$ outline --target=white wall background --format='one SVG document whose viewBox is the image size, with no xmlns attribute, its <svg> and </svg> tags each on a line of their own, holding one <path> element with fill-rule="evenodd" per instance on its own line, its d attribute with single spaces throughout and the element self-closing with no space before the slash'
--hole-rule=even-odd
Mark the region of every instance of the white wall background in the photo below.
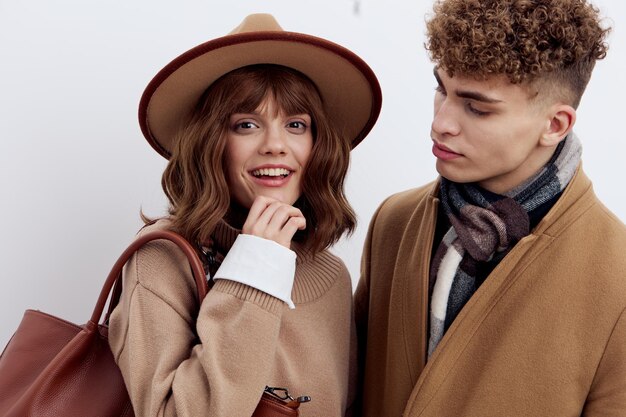
<svg viewBox="0 0 626 417">
<path fill-rule="evenodd" d="M 140 226 L 139 209 L 153 216 L 164 213 L 166 202 L 160 187 L 160 176 L 166 162 L 147 145 L 139 130 L 136 115 L 138 100 L 146 84 L 163 65 L 185 50 L 211 38 L 228 33 L 250 12 L 271 12 L 285 29 L 318 35 L 342 44 L 364 57 L 380 78 L 384 96 L 382 114 L 370 136 L 355 150 L 347 185 L 349 196 L 358 213 L 360 225 L 355 234 L 334 249 L 345 260 L 356 282 L 358 275 L 360 253 L 368 222 L 378 204 L 389 194 L 427 182 L 436 176 L 429 135 L 434 86 L 432 67 L 423 48 L 425 13 L 430 10 L 430 1 L 388 0 L 239 0 L 232 2 L 185 0 L 177 2 L 158 0 L 54 0 L 0 0 L 0 221 L 0 349 L 6 344 L 26 308 L 37 308 L 78 323 L 87 321 L 109 268 Z M 614 25 L 608 58 L 598 65 L 580 109 L 576 130 L 583 139 L 585 167 L 602 199 L 624 222 L 626 215 L 625 168 L 626 140 L 623 134 L 626 62 L 626 4 L 620 0 L 597 0 L 597 4 Z"/>
</svg>

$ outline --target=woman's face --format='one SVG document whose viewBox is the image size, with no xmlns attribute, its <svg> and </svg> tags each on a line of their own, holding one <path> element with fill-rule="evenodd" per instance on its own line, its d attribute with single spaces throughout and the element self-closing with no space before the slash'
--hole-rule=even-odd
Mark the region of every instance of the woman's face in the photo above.
<svg viewBox="0 0 626 417">
<path fill-rule="evenodd" d="M 265 99 L 254 112 L 231 114 L 229 122 L 225 155 L 226 176 L 232 198 L 243 207 L 250 208 L 255 198 L 260 195 L 272 198 L 292 206 L 301 194 L 301 185 L 306 165 L 312 150 L 313 140 L 310 114 L 285 115 L 282 109 L 276 109 L 276 103 L 270 99 Z"/>
</svg>

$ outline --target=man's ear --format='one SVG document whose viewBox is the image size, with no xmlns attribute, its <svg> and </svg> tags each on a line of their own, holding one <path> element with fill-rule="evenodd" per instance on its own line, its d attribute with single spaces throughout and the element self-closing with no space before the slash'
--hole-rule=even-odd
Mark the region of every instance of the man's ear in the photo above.
<svg viewBox="0 0 626 417">
<path fill-rule="evenodd" d="M 576 120 L 576 111 L 572 106 L 565 104 L 555 104 L 551 109 L 549 116 L 550 116 L 545 130 L 540 140 L 540 145 L 550 147 L 555 146 L 570 133 Z"/>
</svg>

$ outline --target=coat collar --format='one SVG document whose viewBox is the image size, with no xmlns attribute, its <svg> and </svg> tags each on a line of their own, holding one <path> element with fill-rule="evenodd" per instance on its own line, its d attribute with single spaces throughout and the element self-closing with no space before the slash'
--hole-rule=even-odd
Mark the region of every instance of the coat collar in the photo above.
<svg viewBox="0 0 626 417">
<path fill-rule="evenodd" d="M 402 299 L 407 351 L 415 358 L 411 373 L 417 372 L 417 379 L 405 410 L 405 415 L 419 415 L 444 381 L 474 334 L 494 305 L 506 294 L 507 290 L 519 277 L 528 263 L 544 250 L 546 246 L 572 222 L 593 205 L 596 200 L 590 181 L 579 166 L 575 175 L 561 197 L 531 233 L 520 241 L 500 263 L 463 308 L 439 344 L 429 361 L 425 363 L 426 350 L 428 334 L 428 270 L 430 263 L 431 248 L 437 215 L 438 196 L 438 182 L 434 184 L 426 200 L 427 207 L 419 205 L 412 217 L 407 227 L 417 231 L 402 242 L 399 252 L 399 259 L 406 264 L 405 270 L 400 271 L 403 277 L 396 286 L 404 286 L 405 295 Z M 416 213 L 424 210 L 417 219 Z M 416 325 L 415 316 L 420 320 Z"/>
<path fill-rule="evenodd" d="M 398 251 L 394 274 L 398 279 L 394 279 L 392 285 L 392 298 L 402 300 L 398 305 L 393 305 L 389 308 L 401 309 L 392 315 L 403 317 L 402 332 L 404 336 L 405 351 L 407 356 L 406 360 L 409 365 L 411 383 L 416 384 L 426 362 L 426 354 L 428 339 L 428 273 L 430 266 L 430 257 L 435 229 L 439 201 L 438 197 L 439 181 L 435 181 L 431 186 L 426 198 L 418 203 L 405 228 Z M 427 279 L 418 279 L 425 276 Z"/>
</svg>

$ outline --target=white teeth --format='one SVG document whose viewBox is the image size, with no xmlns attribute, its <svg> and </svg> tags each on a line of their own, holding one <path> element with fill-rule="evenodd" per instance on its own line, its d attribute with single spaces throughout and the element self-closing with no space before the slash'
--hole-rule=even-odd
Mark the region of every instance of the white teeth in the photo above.
<svg viewBox="0 0 626 417">
<path fill-rule="evenodd" d="M 269 176 L 274 177 L 281 176 L 285 176 L 289 175 L 290 171 L 284 168 L 262 168 L 264 169 L 260 169 L 254 170 L 252 171 L 252 175 L 257 176 Z"/>
</svg>

